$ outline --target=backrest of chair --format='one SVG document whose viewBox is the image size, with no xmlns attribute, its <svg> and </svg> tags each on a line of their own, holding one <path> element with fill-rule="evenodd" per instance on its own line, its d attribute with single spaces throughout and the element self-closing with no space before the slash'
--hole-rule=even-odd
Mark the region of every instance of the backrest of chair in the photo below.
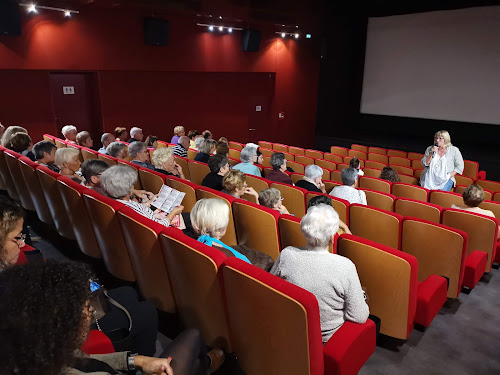
<svg viewBox="0 0 500 375">
<path fill-rule="evenodd" d="M 464 176 L 459 175 L 455 175 L 456 184 L 459 185 L 469 186 L 470 185 L 474 183 L 474 181 L 472 178 Z"/>
<path fill-rule="evenodd" d="M 403 151 L 391 149 L 388 149 L 387 152 L 387 156 L 397 156 L 405 158 L 407 157 L 407 153 Z"/>
<path fill-rule="evenodd" d="M 324 153 L 320 151 L 310 149 L 306 149 L 305 151 L 305 155 L 312 158 L 319 159 L 323 159 L 324 157 Z"/>
<path fill-rule="evenodd" d="M 84 161 L 87 160 L 93 160 L 98 158 L 98 154 L 96 151 L 86 148 L 82 147 L 81 150 L 81 155 Z"/>
<path fill-rule="evenodd" d="M 394 205 L 394 212 L 395 212 L 403 216 L 410 216 L 415 217 L 431 222 L 440 224 L 441 219 L 442 207 L 431 203 L 418 201 L 416 200 L 405 198 L 396 198 Z"/>
<path fill-rule="evenodd" d="M 231 148 L 241 150 L 245 147 L 245 145 L 238 142 L 230 141 L 229 140 L 228 146 Z"/>
<path fill-rule="evenodd" d="M 303 179 L 304 175 L 305 174 L 297 173 L 291 173 L 290 177 L 291 177 L 293 183 L 296 184 L 299 180 Z"/>
<path fill-rule="evenodd" d="M 16 190 L 19 196 L 19 200 L 21 201 L 21 205 L 27 210 L 31 211 L 35 211 L 35 207 L 29 191 L 23 176 L 21 172 L 18 160 L 22 155 L 10 150 L 5 150 L 4 155 L 6 163 L 12 177 L 13 181 L 16 186 Z"/>
<path fill-rule="evenodd" d="M 240 160 L 237 160 L 233 158 L 229 158 L 228 156 L 228 161 L 229 165 L 234 166 L 240 163 Z M 263 167 L 264 165 L 265 167 L 266 157 L 264 157 L 263 163 Z M 269 159 L 268 157 L 267 159 Z"/>
<path fill-rule="evenodd" d="M 199 162 L 193 161 L 189 161 L 188 165 L 189 169 L 190 177 L 190 181 L 195 184 L 200 185 L 205 177 L 206 177 L 206 175 L 210 173 L 210 169 L 207 164 Z"/>
<path fill-rule="evenodd" d="M 418 270 L 418 277 L 419 281 L 423 281 L 429 276 L 433 274 L 443 276 L 449 279 L 448 292 L 448 298 L 457 298 L 461 290 L 466 257 L 467 253 L 467 234 L 456 229 L 442 225 L 411 217 L 408 217 L 403 219 L 401 250 L 416 257 L 419 265 Z"/>
<path fill-rule="evenodd" d="M 363 188 L 377 191 L 389 194 L 391 193 L 391 184 L 389 181 L 380 179 L 379 178 L 367 177 L 364 176 L 359 178 L 359 187 Z"/>
<path fill-rule="evenodd" d="M 229 157 L 240 160 L 240 158 L 241 150 L 237 149 L 234 149 L 230 148 L 228 154 Z"/>
<path fill-rule="evenodd" d="M 189 172 L 188 161 L 189 159 L 179 156 L 174 155 L 174 159 L 177 164 L 182 168 L 184 176 L 186 179 L 190 180 L 190 176 Z"/>
<path fill-rule="evenodd" d="M 330 149 L 330 153 L 344 157 L 344 156 L 348 156 L 348 149 L 344 147 L 336 146 L 331 146 Z"/>
<path fill-rule="evenodd" d="M 151 192 L 154 194 L 158 194 L 161 188 L 165 183 L 165 175 L 159 172 L 158 172 L 144 168 L 140 168 L 138 172 L 139 178 L 142 186 L 144 190 Z"/>
<path fill-rule="evenodd" d="M 283 153 L 287 162 L 290 161 L 295 161 L 295 155 L 288 152 L 284 152 L 283 150 Z"/>
<path fill-rule="evenodd" d="M 375 178 L 379 178 L 381 173 L 381 169 L 371 168 L 364 168 L 363 171 L 364 172 L 363 176 L 371 177 Z"/>
<path fill-rule="evenodd" d="M 221 348 L 230 351 L 229 333 L 221 285 L 218 275 L 218 271 L 226 257 L 221 251 L 203 244 L 186 236 L 179 230 L 172 228 L 165 228 L 161 233 L 159 238 L 166 264 L 172 289 L 175 299 L 178 314 L 184 327 L 199 329 L 206 344 L 212 347 Z"/>
<path fill-rule="evenodd" d="M 324 159 L 330 161 L 332 161 L 336 163 L 342 163 L 343 161 L 343 157 L 344 156 L 331 153 L 325 152 L 324 155 Z"/>
<path fill-rule="evenodd" d="M 479 171 L 479 165 L 477 162 L 468 160 L 464 160 L 464 165 L 463 176 L 469 177 L 475 180 Z"/>
<path fill-rule="evenodd" d="M 422 164 L 421 159 L 415 159 L 411 160 L 411 167 L 415 169 L 422 169 L 424 168 Z"/>
<path fill-rule="evenodd" d="M 496 218 L 499 219 L 500 219 L 500 203 L 494 201 L 484 200 L 480 205 L 479 203 L 479 207 L 483 209 L 492 211 Z"/>
<path fill-rule="evenodd" d="M 246 181 L 248 186 L 254 188 L 259 194 L 259 192 L 268 188 L 271 181 L 264 178 L 259 177 L 251 175 L 246 175 Z"/>
<path fill-rule="evenodd" d="M 187 159 L 190 160 L 194 160 L 198 152 L 197 150 L 189 148 L 187 151 L 188 156 Z"/>
<path fill-rule="evenodd" d="M 387 153 L 387 149 L 378 147 L 368 147 L 368 153 L 376 153 L 384 155 L 388 154 Z"/>
<path fill-rule="evenodd" d="M 117 159 L 108 155 L 103 154 L 99 153 L 98 152 L 97 158 L 104 161 L 110 166 L 118 165 L 117 164 Z"/>
<path fill-rule="evenodd" d="M 403 173 L 399 173 L 400 182 L 405 184 L 417 186 L 418 182 L 418 179 L 412 175 L 407 175 Z"/>
<path fill-rule="evenodd" d="M 258 143 L 259 147 L 269 149 L 273 149 L 273 144 L 269 142 L 265 141 L 258 141 Z"/>
<path fill-rule="evenodd" d="M 295 171 L 293 172 L 304 174 L 305 172 L 305 166 L 304 164 L 293 161 L 287 161 L 287 166 L 293 169 Z"/>
<path fill-rule="evenodd" d="M 274 142 L 272 149 L 278 152 L 288 152 L 288 146 L 283 144 L 275 143 Z"/>
<path fill-rule="evenodd" d="M 496 202 L 500 202 L 500 192 L 495 192 L 492 197 L 492 200 Z"/>
<path fill-rule="evenodd" d="M 306 155 L 306 150 L 302 148 L 298 147 L 290 146 L 288 148 L 288 152 L 294 155 Z"/>
<path fill-rule="evenodd" d="M 477 184 L 481 186 L 484 190 L 488 190 L 494 193 L 500 191 L 500 182 L 487 180 L 477 180 L 476 183 Z"/>
<path fill-rule="evenodd" d="M 49 134 L 44 134 L 43 136 L 43 140 L 48 141 L 54 144 L 55 146 L 55 137 Z"/>
<path fill-rule="evenodd" d="M 401 220 L 404 218 L 399 214 L 372 207 L 356 204 L 349 205 L 349 228 L 354 235 L 382 244 L 390 247 L 394 249 L 400 249 Z"/>
<path fill-rule="evenodd" d="M 420 153 L 412 152 L 408 152 L 408 156 L 407 154 L 408 159 L 412 160 L 416 160 L 420 161 L 424 156 L 424 154 Z"/>
<path fill-rule="evenodd" d="M 341 174 L 341 170 L 332 170 L 330 174 L 330 180 L 333 181 L 337 182 L 342 183 Z"/>
<path fill-rule="evenodd" d="M 349 258 L 355 265 L 362 285 L 366 288 L 366 292 L 369 297 L 369 303 L 370 313 L 381 319 L 380 333 L 403 340 L 407 339 L 412 329 L 416 310 L 417 270 L 417 261 L 413 256 L 404 253 L 359 237 L 345 234 L 339 238 L 337 249 L 338 254 Z"/>
<path fill-rule="evenodd" d="M 176 312 L 175 302 L 171 288 L 167 270 L 158 236 L 165 227 L 143 216 L 127 206 L 123 205 L 117 213 L 129 254 L 140 292 L 145 299 L 151 301 L 158 309 L 170 313 Z"/>
<path fill-rule="evenodd" d="M 281 193 L 281 197 L 284 198 L 283 203 L 290 213 L 298 217 L 301 217 L 305 215 L 305 196 L 308 191 L 304 189 L 286 184 L 282 183 L 272 182 L 269 187 L 278 189 Z"/>
<path fill-rule="evenodd" d="M 58 138 L 54 138 L 55 144 L 57 148 L 65 148 L 67 146 L 66 142 Z"/>
<path fill-rule="evenodd" d="M 378 169 L 380 170 L 387 166 L 387 163 L 383 162 L 384 161 L 371 160 L 367 160 L 365 163 L 365 167 Z M 385 155 L 381 155 L 379 156 L 383 156 Z M 376 155 L 378 154 L 373 154 Z"/>
<path fill-rule="evenodd" d="M 0 145 L 0 174 L 2 175 L 2 179 L 9 196 L 12 199 L 19 201 L 20 197 L 13 179 L 13 177 L 8 166 L 6 159 L 5 151 L 9 150 L 4 147 Z"/>
<path fill-rule="evenodd" d="M 266 157 L 270 158 L 275 151 L 271 149 L 263 148 L 259 148 L 260 151 L 264 157 Z"/>
<path fill-rule="evenodd" d="M 488 260 L 486 268 L 486 272 L 490 272 L 492 263 L 495 257 L 498 234 L 498 219 L 487 216 L 455 209 L 444 209 L 442 215 L 442 224 L 464 231 L 468 234 L 468 254 L 475 250 L 485 251 L 488 255 Z"/>
<path fill-rule="evenodd" d="M 131 282 L 136 280 L 127 247 L 119 221 L 116 212 L 123 204 L 100 194 L 94 190 L 88 188 L 83 195 L 83 201 L 86 207 L 101 253 L 103 259 L 107 269 L 112 275 L 120 279 Z"/>
<path fill-rule="evenodd" d="M 384 154 L 372 153 L 368 153 L 367 158 L 368 156 L 367 162 L 370 161 L 372 162 L 381 163 L 385 166 L 387 166 L 389 162 L 389 158 Z"/>
<path fill-rule="evenodd" d="M 374 190 L 366 189 L 359 189 L 365 192 L 368 206 L 369 206 L 392 212 L 393 210 L 394 200 L 397 198 L 393 195 L 380 192 Z"/>
<path fill-rule="evenodd" d="M 348 156 L 351 158 L 356 157 L 359 159 L 367 160 L 367 154 L 366 152 L 350 149 L 349 148 L 348 153 L 346 156 Z"/>
<path fill-rule="evenodd" d="M 328 192 L 331 192 L 335 186 L 342 186 L 342 183 L 337 181 L 325 180 L 321 181 L 323 182 L 325 186 L 325 190 Z"/>
<path fill-rule="evenodd" d="M 333 170 L 334 170 L 337 168 L 337 164 L 335 162 L 327 160 L 321 159 L 316 159 L 314 163 L 324 169 Z"/>
<path fill-rule="evenodd" d="M 402 183 L 393 183 L 391 188 L 392 194 L 398 197 L 407 198 L 424 202 L 428 201 L 429 194 L 429 190 L 419 186 Z"/>
<path fill-rule="evenodd" d="M 67 148 L 70 148 L 78 151 L 79 153 L 79 159 L 82 164 L 84 160 L 84 159 L 81 151 L 82 147 L 76 144 L 72 144 L 68 143 L 67 146 Z"/>
<path fill-rule="evenodd" d="M 351 147 L 352 150 L 355 150 L 360 151 L 366 153 L 368 153 L 368 147 L 363 145 L 356 144 L 352 144 Z"/>
<path fill-rule="evenodd" d="M 402 166 L 411 167 L 411 160 L 405 157 L 395 156 L 390 156 L 389 159 L 389 165 L 397 165 Z"/>
<path fill-rule="evenodd" d="M 413 174 L 416 178 L 420 179 L 423 172 L 423 169 L 418 169 L 420 170 L 415 169 Z"/>
<path fill-rule="evenodd" d="M 276 260 L 281 249 L 279 241 L 278 220 L 280 214 L 275 210 L 271 209 L 239 199 L 237 199 L 232 204 L 235 226 L 239 245 L 244 245 L 267 254 Z"/>
<path fill-rule="evenodd" d="M 295 216 L 289 215 L 281 215 L 278 222 L 280 238 L 281 245 L 283 249 L 289 246 L 293 246 L 298 248 L 306 246 L 306 241 L 301 230 L 300 223 L 301 219 Z"/>
<path fill-rule="evenodd" d="M 390 164 L 390 167 L 396 171 L 399 174 L 413 175 L 414 172 L 413 168 L 405 166 L 396 165 Z"/>
<path fill-rule="evenodd" d="M 323 375 L 324 370 L 323 351 L 319 318 L 319 310 L 316 298 L 310 293 L 277 277 L 235 258 L 227 258 L 222 268 L 224 289 L 233 349 L 238 355 L 238 361 L 247 374 L 271 375 L 282 374 Z M 290 327 L 293 327 L 294 337 L 290 341 Z"/>
<path fill-rule="evenodd" d="M 296 155 L 295 157 L 295 161 L 299 163 L 301 163 L 305 165 L 310 165 L 314 164 L 314 160 L 312 157 L 300 155 Z"/>
<path fill-rule="evenodd" d="M 181 204 L 184 206 L 184 212 L 190 212 L 196 203 L 196 195 L 195 191 L 199 186 L 192 183 L 188 181 L 172 176 L 165 176 L 165 184 L 172 188 L 185 193 L 185 196 Z"/>
<path fill-rule="evenodd" d="M 459 206 L 464 205 L 462 195 L 460 194 L 450 192 L 435 190 L 430 192 L 429 202 L 435 204 L 439 205 L 444 208 L 450 208 L 454 204 Z"/>
<path fill-rule="evenodd" d="M 349 209 L 350 203 L 346 200 L 330 196 L 331 195 L 314 192 L 308 192 L 306 195 L 306 208 L 307 208 L 311 199 L 317 196 L 323 195 L 331 198 L 333 207 L 338 214 L 340 219 L 349 226 Z"/>
</svg>

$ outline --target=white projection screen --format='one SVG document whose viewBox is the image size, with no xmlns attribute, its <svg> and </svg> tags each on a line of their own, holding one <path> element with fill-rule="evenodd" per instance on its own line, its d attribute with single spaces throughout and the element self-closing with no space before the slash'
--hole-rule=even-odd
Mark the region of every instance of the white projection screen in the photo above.
<svg viewBox="0 0 500 375">
<path fill-rule="evenodd" d="M 490 124 L 500 124 L 500 6 L 492 6 L 384 17 L 370 18 L 368 26 L 362 101 L 360 109 L 362 113 Z"/>
</svg>

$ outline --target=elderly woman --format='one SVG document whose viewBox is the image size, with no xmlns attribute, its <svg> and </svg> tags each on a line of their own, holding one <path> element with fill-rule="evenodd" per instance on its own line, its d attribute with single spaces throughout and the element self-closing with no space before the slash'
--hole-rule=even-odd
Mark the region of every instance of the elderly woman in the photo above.
<svg viewBox="0 0 500 375">
<path fill-rule="evenodd" d="M 131 162 L 132 163 L 148 169 L 155 170 L 155 166 L 149 162 L 149 152 L 144 142 L 139 141 L 131 143 L 128 147 L 128 152 L 132 159 Z"/>
<path fill-rule="evenodd" d="M 215 150 L 216 145 L 216 141 L 215 141 L 211 139 L 203 139 L 200 143 L 198 150 L 198 152 L 194 159 L 194 161 L 202 162 L 207 164 L 210 157 L 210 156 Z"/>
<path fill-rule="evenodd" d="M 66 176 L 70 177 L 74 181 L 80 183 L 84 180 L 77 172 L 79 172 L 81 164 L 80 157 L 80 151 L 72 148 L 61 148 L 56 151 L 54 163 L 60 168 L 60 174 Z"/>
<path fill-rule="evenodd" d="M 238 170 L 233 169 L 226 173 L 222 180 L 222 184 L 223 188 L 222 192 L 233 196 L 237 198 L 242 198 L 243 195 L 248 194 L 254 196 L 256 202 L 258 202 L 258 194 L 252 187 L 248 187 L 246 180 L 246 175 L 242 172 Z"/>
<path fill-rule="evenodd" d="M 228 143 L 219 141 L 216 145 L 216 149 L 215 153 L 219 155 L 228 156 L 229 150 L 229 148 Z"/>
<path fill-rule="evenodd" d="M 309 191 L 313 192 L 326 193 L 325 186 L 322 181 L 323 173 L 322 168 L 316 165 L 308 165 L 305 169 L 305 175 L 303 179 L 298 181 L 296 184 L 297 187 L 303 188 Z"/>
<path fill-rule="evenodd" d="M 72 125 L 67 125 L 63 127 L 61 131 L 64 137 L 65 137 L 65 141 L 72 144 L 76 144 L 76 137 L 78 132 L 76 127 Z"/>
<path fill-rule="evenodd" d="M 27 130 L 25 128 L 18 126 L 9 126 L 4 132 L 1 139 L 1 142 L 0 142 L 3 147 L 8 147 L 12 136 L 15 134 L 20 132 L 28 134 Z"/>
<path fill-rule="evenodd" d="M 25 156 L 36 162 L 36 158 L 32 151 L 33 147 L 31 137 L 26 133 L 22 132 L 18 132 L 13 134 L 11 138 L 9 143 L 8 148 Z"/>
<path fill-rule="evenodd" d="M 272 181 L 293 185 L 292 181 L 289 175 L 284 172 L 287 170 L 287 163 L 284 152 L 277 152 L 272 154 L 270 160 L 270 165 L 274 169 L 267 174 L 266 178 Z"/>
<path fill-rule="evenodd" d="M 247 146 L 242 149 L 240 154 L 240 158 L 241 162 L 233 167 L 233 169 L 239 170 L 247 174 L 256 176 L 261 177 L 261 173 L 258 167 L 253 164 L 257 162 L 258 157 L 257 155 L 256 148 L 252 146 Z"/>
<path fill-rule="evenodd" d="M 331 206 L 319 205 L 310 208 L 301 221 L 301 229 L 306 241 L 305 248 L 286 247 L 280 254 L 270 272 L 314 294 L 318 300 L 323 343 L 327 342 L 346 320 L 358 323 L 365 323 L 369 315 L 369 311 L 355 266 L 352 261 L 345 257 L 330 253 L 328 249 L 339 227 L 339 219 L 338 215 Z"/>
<path fill-rule="evenodd" d="M 93 140 L 91 137 L 90 133 L 87 131 L 82 131 L 78 133 L 76 137 L 76 143 L 80 146 L 84 147 L 89 148 L 89 149 L 93 147 Z"/>
<path fill-rule="evenodd" d="M 121 160 L 125 159 L 128 155 L 128 153 L 127 144 L 117 141 L 111 143 L 107 146 L 106 151 L 107 155 L 114 157 Z"/>
<path fill-rule="evenodd" d="M 400 182 L 400 179 L 398 174 L 393 168 L 389 167 L 384 167 L 381 172 L 380 176 L 378 177 L 381 179 L 386 180 L 392 183 L 399 182 Z"/>
<path fill-rule="evenodd" d="M 122 127 L 116 127 L 114 133 L 115 133 L 116 141 L 119 141 L 126 142 L 128 138 L 128 133 L 126 128 Z"/>
<path fill-rule="evenodd" d="M 274 188 L 268 188 L 260 191 L 258 198 L 260 205 L 279 211 L 282 214 L 290 214 L 286 207 L 282 203 L 283 199 L 279 190 Z"/>
<path fill-rule="evenodd" d="M 449 191 L 456 185 L 455 174 L 463 174 L 464 164 L 463 159 L 459 149 L 451 144 L 451 138 L 447 130 L 442 130 L 435 133 L 434 138 L 434 145 L 428 147 L 422 160 L 422 165 L 425 167 L 420 179 L 420 184 L 425 188 L 432 190 L 438 190 Z"/>
<path fill-rule="evenodd" d="M 134 142 L 138 141 L 142 142 L 143 138 L 144 137 L 142 128 L 136 127 L 132 127 L 130 131 L 130 138 L 128 141 L 128 143 L 134 143 Z"/>
<path fill-rule="evenodd" d="M 228 158 L 223 155 L 217 154 L 210 157 L 208 163 L 211 172 L 207 174 L 203 180 L 201 185 L 220 191 L 222 191 L 223 187 L 222 182 L 225 175 L 230 169 L 229 167 Z"/>
<path fill-rule="evenodd" d="M 175 127 L 174 128 L 174 136 L 171 138 L 171 142 L 169 143 L 176 144 L 177 144 L 179 139 L 181 136 L 185 136 L 185 128 L 182 126 L 177 126 Z"/>
<path fill-rule="evenodd" d="M 366 195 L 363 191 L 356 188 L 358 173 L 356 169 L 350 167 L 342 170 L 341 177 L 343 185 L 334 187 L 329 194 L 334 197 L 340 198 L 349 201 L 352 205 L 352 203 L 356 203 L 364 205 L 367 205 Z"/>
<path fill-rule="evenodd" d="M 153 154 L 152 160 L 157 172 L 162 173 L 166 175 L 172 175 L 179 178 L 186 179 L 183 173 L 182 167 L 174 161 L 175 160 L 172 148 L 168 147 L 169 148 L 164 148 L 156 149 Z"/>
<path fill-rule="evenodd" d="M 318 205 L 323 204 L 333 207 L 332 200 L 330 196 L 326 195 L 319 195 L 310 199 L 307 209 Z M 345 233 L 348 234 L 352 234 L 347 225 L 339 218 L 339 229 L 337 233 L 340 235 Z"/>
<path fill-rule="evenodd" d="M 158 145 L 158 137 L 151 135 L 150 135 L 146 138 L 145 143 L 147 148 L 152 148 L 156 150 Z"/>
</svg>

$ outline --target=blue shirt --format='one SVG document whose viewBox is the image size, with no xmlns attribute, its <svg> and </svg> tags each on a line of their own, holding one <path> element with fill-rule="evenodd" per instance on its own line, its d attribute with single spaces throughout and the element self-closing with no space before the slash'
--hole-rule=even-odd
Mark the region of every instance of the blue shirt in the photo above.
<svg viewBox="0 0 500 375">
<path fill-rule="evenodd" d="M 246 174 L 253 175 L 261 178 L 261 174 L 259 168 L 252 163 L 250 162 L 246 162 L 248 163 L 240 163 L 234 166 L 233 169 L 237 169 Z"/>
<path fill-rule="evenodd" d="M 98 151 L 98 153 L 107 154 L 106 147 L 101 147 Z"/>
</svg>

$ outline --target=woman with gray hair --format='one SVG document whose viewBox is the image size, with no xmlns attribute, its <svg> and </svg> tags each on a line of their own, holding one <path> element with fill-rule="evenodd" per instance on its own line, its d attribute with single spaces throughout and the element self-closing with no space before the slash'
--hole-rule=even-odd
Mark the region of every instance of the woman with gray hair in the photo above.
<svg viewBox="0 0 500 375">
<path fill-rule="evenodd" d="M 330 253 L 328 249 L 339 227 L 339 219 L 338 215 L 331 206 L 321 204 L 310 208 L 301 221 L 301 229 L 306 241 L 305 248 L 286 247 L 280 254 L 270 272 L 275 275 L 310 292 L 316 296 L 319 306 L 323 344 L 327 342 L 346 320 L 358 323 L 365 323 L 369 315 L 369 310 L 354 263 L 346 257 Z"/>
<path fill-rule="evenodd" d="M 114 157 L 121 160 L 125 159 L 128 155 L 127 145 L 121 142 L 117 141 L 111 143 L 107 146 L 106 151 L 107 155 Z"/>
<path fill-rule="evenodd" d="M 290 214 L 286 207 L 282 203 L 283 199 L 279 190 L 274 188 L 268 188 L 260 191 L 258 198 L 260 205 L 279 211 L 282 214 Z"/>
<path fill-rule="evenodd" d="M 78 183 L 82 183 L 83 179 L 80 174 L 76 173 L 80 171 L 81 164 L 80 157 L 80 151 L 76 149 L 70 148 L 61 148 L 56 151 L 55 156 L 54 162 L 60 169 L 60 174 L 66 176 L 70 178 L 74 181 Z"/>
<path fill-rule="evenodd" d="M 293 183 L 289 175 L 288 176 L 285 172 L 287 169 L 285 154 L 281 152 L 277 152 L 272 154 L 270 160 L 270 164 L 273 170 L 267 174 L 266 178 L 272 181 L 293 185 Z"/>
<path fill-rule="evenodd" d="M 65 138 L 65 141 L 72 144 L 76 144 L 76 137 L 78 132 L 76 127 L 73 125 L 67 125 L 62 128 L 61 132 Z"/>
<path fill-rule="evenodd" d="M 194 159 L 194 161 L 196 161 L 204 163 L 208 163 L 211 154 L 215 151 L 216 141 L 212 139 L 203 139 L 200 143 L 198 150 L 198 152 Z"/>
<path fill-rule="evenodd" d="M 335 186 L 329 194 L 334 197 L 340 198 L 349 201 L 351 204 L 354 203 L 365 205 L 367 205 L 366 195 L 363 190 L 358 190 L 356 187 L 358 175 L 358 171 L 354 168 L 350 167 L 342 170 L 341 175 L 343 186 Z"/>
<path fill-rule="evenodd" d="M 130 162 L 137 165 L 151 170 L 155 170 L 155 166 L 149 162 L 149 152 L 147 149 L 146 144 L 140 141 L 132 142 L 128 147 L 128 152 L 132 159 Z"/>
<path fill-rule="evenodd" d="M 18 126 L 8 126 L 3 133 L 2 137 L 0 142 L 3 147 L 8 147 L 8 146 L 13 135 L 20 132 L 28 134 L 27 130 L 25 128 Z"/>
<path fill-rule="evenodd" d="M 326 188 L 322 181 L 323 172 L 322 168 L 316 165 L 308 165 L 305 169 L 305 175 L 303 179 L 298 181 L 296 184 L 297 187 L 303 188 L 309 191 L 321 193 L 326 193 Z"/>
<path fill-rule="evenodd" d="M 257 161 L 257 150 L 254 146 L 248 145 L 241 150 L 240 157 L 241 162 L 233 167 L 233 169 L 239 170 L 243 173 L 260 177 L 262 176 L 258 167 L 253 164 Z"/>
</svg>

